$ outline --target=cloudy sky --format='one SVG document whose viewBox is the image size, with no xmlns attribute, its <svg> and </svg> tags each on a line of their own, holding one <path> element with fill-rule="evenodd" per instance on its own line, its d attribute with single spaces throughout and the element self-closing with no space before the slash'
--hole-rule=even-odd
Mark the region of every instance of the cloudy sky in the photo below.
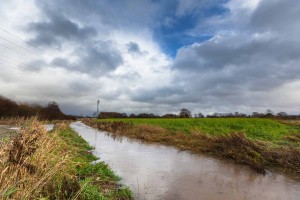
<svg viewBox="0 0 300 200">
<path fill-rule="evenodd" d="M 149 112 L 159 114 L 170 112 L 176 113 L 182 107 L 189 108 L 193 113 L 200 112 L 207 114 L 215 112 L 241 112 L 250 113 L 254 111 L 263 112 L 269 108 L 276 112 L 281 111 L 298 114 L 300 110 L 300 6 L 299 0 L 50 0 L 2 0 L 0 8 L 0 94 L 18 101 L 46 104 L 50 100 L 57 101 L 65 113 L 89 115 L 95 111 L 97 98 L 101 100 L 101 111 L 113 111 L 131 113 Z"/>
</svg>

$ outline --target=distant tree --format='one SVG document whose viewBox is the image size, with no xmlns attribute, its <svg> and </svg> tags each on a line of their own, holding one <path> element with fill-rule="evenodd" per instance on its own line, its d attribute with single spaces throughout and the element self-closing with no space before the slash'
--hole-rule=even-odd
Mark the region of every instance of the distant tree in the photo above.
<svg viewBox="0 0 300 200">
<path fill-rule="evenodd" d="M 234 111 L 234 115 L 233 113 L 234 117 L 238 117 L 242 118 L 247 117 L 247 115 L 243 113 L 235 112 Z"/>
<path fill-rule="evenodd" d="M 138 118 L 157 118 L 161 117 L 152 113 L 141 113 L 136 116 Z"/>
<path fill-rule="evenodd" d="M 101 112 L 98 117 L 99 118 L 126 118 L 128 117 L 126 113 L 110 112 Z"/>
<path fill-rule="evenodd" d="M 97 116 L 97 112 L 93 112 L 93 117 L 96 117 Z"/>
<path fill-rule="evenodd" d="M 279 117 L 287 117 L 289 115 L 285 112 L 278 112 L 277 115 Z"/>
<path fill-rule="evenodd" d="M 16 102 L 4 97 L 0 96 L 0 117 L 11 117 L 9 116 L 17 115 L 17 111 L 19 106 L 18 105 Z"/>
<path fill-rule="evenodd" d="M 42 106 L 36 105 L 31 105 L 24 103 L 20 103 L 19 106 L 18 111 L 18 115 L 21 116 L 27 117 L 34 116 L 38 115 L 39 113 L 43 108 Z"/>
<path fill-rule="evenodd" d="M 195 118 L 204 118 L 205 117 L 201 112 L 199 113 L 194 115 Z"/>
<path fill-rule="evenodd" d="M 229 113 L 228 112 L 227 117 L 233 118 L 231 117 L 235 117 L 233 113 Z"/>
<path fill-rule="evenodd" d="M 200 113 L 198 113 L 198 117 L 201 118 L 205 118 L 204 114 Z"/>
<path fill-rule="evenodd" d="M 221 116 L 221 114 L 216 112 L 214 113 L 213 113 L 212 117 L 215 118 L 217 118 Z"/>
<path fill-rule="evenodd" d="M 272 110 L 268 109 L 267 109 L 265 113 L 265 116 L 263 117 L 274 117 L 274 112 Z"/>
<path fill-rule="evenodd" d="M 48 105 L 44 107 L 40 105 L 36 104 L 18 103 L 14 101 L 4 97 L 3 98 L 0 94 L 0 117 L 14 117 L 19 116 L 26 117 L 37 116 L 42 119 L 74 119 L 77 117 L 75 116 L 68 116 L 63 113 L 60 109 L 58 104 L 55 102 L 49 102 L 49 104 Z"/>
<path fill-rule="evenodd" d="M 58 104 L 54 101 L 50 101 L 52 102 L 49 102 L 47 106 L 43 109 L 44 115 L 45 118 L 51 120 L 60 119 L 64 119 L 65 117 L 65 116 L 60 109 Z"/>
<path fill-rule="evenodd" d="M 179 117 L 175 114 L 165 114 L 160 117 L 164 118 L 175 118 Z"/>
<path fill-rule="evenodd" d="M 185 108 L 183 108 L 180 110 L 179 117 L 182 118 L 191 118 L 192 116 L 192 115 L 191 111 Z"/>
<path fill-rule="evenodd" d="M 257 112 L 252 112 L 251 118 L 252 117 L 258 118 L 263 116 L 265 114 Z"/>
<path fill-rule="evenodd" d="M 130 114 L 129 117 L 132 118 L 136 118 L 136 115 L 134 114 Z"/>
</svg>

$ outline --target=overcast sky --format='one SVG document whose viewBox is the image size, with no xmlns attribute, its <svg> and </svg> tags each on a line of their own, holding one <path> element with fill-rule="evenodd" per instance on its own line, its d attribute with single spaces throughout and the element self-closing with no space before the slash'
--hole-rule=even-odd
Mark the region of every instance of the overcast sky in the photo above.
<svg viewBox="0 0 300 200">
<path fill-rule="evenodd" d="M 215 112 L 241 112 L 250 113 L 254 111 L 263 112 L 269 108 L 276 112 L 281 111 L 298 114 L 300 109 L 300 0 L 35 0 L 2 0 L 0 7 L 0 94 L 18 101 L 46 104 L 51 100 L 58 102 L 65 113 L 91 115 L 96 109 L 96 101 L 99 96 L 102 103 L 99 110 L 132 113 L 149 112 L 157 114 L 176 112 L 184 106 L 194 113 L 201 112 L 208 114 Z"/>
</svg>

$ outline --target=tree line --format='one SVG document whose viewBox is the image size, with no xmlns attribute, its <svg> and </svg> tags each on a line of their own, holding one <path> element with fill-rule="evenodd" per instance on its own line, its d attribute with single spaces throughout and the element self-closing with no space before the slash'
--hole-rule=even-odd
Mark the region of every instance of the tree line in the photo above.
<svg viewBox="0 0 300 200">
<path fill-rule="evenodd" d="M 0 96 L 0 118 L 5 117 L 3 118 L 10 117 L 30 117 L 37 116 L 41 119 L 45 120 L 49 120 L 70 119 L 76 119 L 74 116 L 66 115 L 62 112 L 58 104 L 54 101 L 49 102 L 46 106 L 42 106 L 38 104 L 36 104 L 18 103 L 12 100 L 2 96 Z"/>
<path fill-rule="evenodd" d="M 152 113 L 147 113 L 133 114 L 127 115 L 126 113 L 110 112 L 101 112 L 98 116 L 98 118 L 193 118 L 231 118 L 237 117 L 242 118 L 250 117 L 257 118 L 269 118 L 292 119 L 300 119 L 300 115 L 289 115 L 285 112 L 281 112 L 275 113 L 269 109 L 262 113 L 258 112 L 254 112 L 250 115 L 238 112 L 228 113 L 219 113 L 217 112 L 210 115 L 205 115 L 200 112 L 193 115 L 191 111 L 186 108 L 181 108 L 178 114 L 168 113 L 160 116 Z M 12 100 L 7 98 L 0 95 L 0 117 L 28 117 L 37 116 L 41 119 L 45 120 L 68 119 L 72 119 L 74 120 L 78 117 L 70 115 L 67 115 L 62 112 L 58 104 L 54 101 L 49 102 L 47 105 L 43 106 L 36 104 L 18 103 Z"/>
<path fill-rule="evenodd" d="M 161 115 L 156 115 L 152 113 L 147 113 L 133 114 L 127 115 L 126 113 L 110 112 L 102 112 L 101 111 L 97 118 L 193 118 L 191 117 L 198 118 L 270 118 L 291 119 L 300 119 L 300 115 L 289 115 L 285 112 L 281 112 L 275 113 L 272 110 L 268 109 L 263 113 L 257 112 L 251 112 L 253 113 L 249 115 L 242 113 L 238 112 L 228 113 L 219 113 L 217 112 L 210 115 L 206 115 L 206 116 L 200 112 L 193 115 L 191 111 L 186 108 L 182 108 L 181 110 L 180 108 L 179 114 L 168 113 L 168 114 Z"/>
</svg>

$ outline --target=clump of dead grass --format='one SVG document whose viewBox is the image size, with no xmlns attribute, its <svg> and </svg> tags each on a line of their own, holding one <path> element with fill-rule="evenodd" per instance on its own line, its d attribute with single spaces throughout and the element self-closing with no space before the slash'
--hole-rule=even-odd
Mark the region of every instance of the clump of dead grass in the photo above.
<svg viewBox="0 0 300 200">
<path fill-rule="evenodd" d="M 265 158 L 261 154 L 263 150 L 263 145 L 247 139 L 244 133 L 235 133 L 227 135 L 212 138 L 207 145 L 208 150 L 220 155 L 223 157 L 229 158 L 238 162 L 238 163 L 245 164 L 249 166 L 256 171 L 261 173 L 265 173 L 266 162 Z"/>
<path fill-rule="evenodd" d="M 286 136 L 285 137 L 284 139 L 288 141 L 293 143 L 297 143 L 300 142 L 300 133 L 294 133 L 290 134 Z"/>
<path fill-rule="evenodd" d="M 57 154 L 57 149 L 58 143 L 55 139 L 55 132 L 51 137 L 47 134 L 43 125 L 39 123 L 35 118 L 29 121 L 26 121 L 25 125 L 21 130 L 19 135 L 15 137 L 12 141 L 1 146 L 0 155 L 1 160 L 0 165 L 0 170 L 1 174 L 0 179 L 0 199 L 34 199 L 40 197 L 41 194 L 49 194 L 52 192 L 47 190 L 47 186 L 52 184 L 54 186 L 57 178 L 64 177 L 63 173 L 67 166 L 66 164 L 69 158 L 68 152 Z"/>
<path fill-rule="evenodd" d="M 285 147 L 268 148 L 264 150 L 262 154 L 266 159 L 268 163 L 268 165 L 276 167 L 280 167 L 288 171 L 292 171 L 300 174 L 300 149 L 290 146 L 283 146 Z"/>
</svg>

